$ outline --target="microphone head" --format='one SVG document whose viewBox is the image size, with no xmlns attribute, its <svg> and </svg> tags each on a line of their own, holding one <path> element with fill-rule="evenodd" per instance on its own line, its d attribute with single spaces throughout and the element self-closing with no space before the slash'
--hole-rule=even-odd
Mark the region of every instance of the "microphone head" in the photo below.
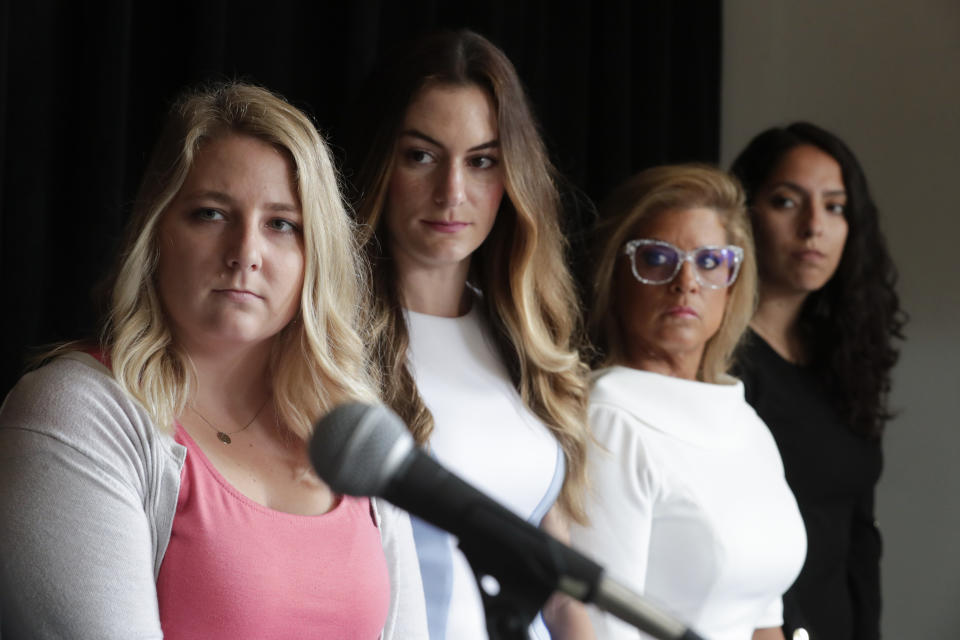
<svg viewBox="0 0 960 640">
<path fill-rule="evenodd" d="M 358 496 L 380 496 L 391 480 L 401 469 L 414 447 L 414 443 L 403 421 L 393 412 L 383 405 L 372 405 L 360 403 L 348 403 L 336 407 L 317 422 L 309 447 L 310 459 L 318 475 L 336 492 Z"/>
</svg>

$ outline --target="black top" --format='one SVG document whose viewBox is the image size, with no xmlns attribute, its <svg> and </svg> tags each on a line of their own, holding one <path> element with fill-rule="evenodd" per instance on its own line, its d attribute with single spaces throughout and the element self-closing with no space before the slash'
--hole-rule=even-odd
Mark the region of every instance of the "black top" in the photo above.
<svg viewBox="0 0 960 640">
<path fill-rule="evenodd" d="M 879 441 L 859 436 L 842 422 L 821 379 L 809 367 L 797 366 L 785 360 L 756 334 L 750 331 L 738 356 L 737 373 L 745 384 L 746 398 L 772 432 L 782 457 L 787 481 L 794 493 L 806 527 L 808 547 L 806 560 L 798 579 L 784 596 L 784 623 L 787 640 L 795 627 L 805 627 L 813 640 L 879 639 L 881 539 L 874 518 L 874 491 L 883 465 Z"/>
</svg>

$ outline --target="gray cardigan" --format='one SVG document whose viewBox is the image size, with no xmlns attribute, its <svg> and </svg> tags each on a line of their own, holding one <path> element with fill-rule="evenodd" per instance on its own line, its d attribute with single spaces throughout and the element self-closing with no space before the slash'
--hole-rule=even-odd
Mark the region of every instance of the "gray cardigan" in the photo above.
<svg viewBox="0 0 960 640">
<path fill-rule="evenodd" d="M 156 579 L 171 532 L 186 449 L 154 426 L 143 407 L 123 391 L 106 368 L 87 354 L 74 353 L 63 356 L 22 378 L 0 407 L 0 638 L 162 638 L 155 587 Z M 386 503 L 373 500 L 391 580 L 390 608 L 382 637 L 386 640 L 427 638 L 423 592 L 409 520 L 405 513 Z"/>
</svg>

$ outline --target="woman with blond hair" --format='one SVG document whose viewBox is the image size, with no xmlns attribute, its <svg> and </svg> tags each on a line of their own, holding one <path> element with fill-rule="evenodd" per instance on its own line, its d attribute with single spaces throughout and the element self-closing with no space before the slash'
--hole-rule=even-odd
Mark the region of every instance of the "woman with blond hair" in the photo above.
<svg viewBox="0 0 960 640">
<path fill-rule="evenodd" d="M 529 521 L 563 538 L 567 519 L 581 520 L 585 453 L 586 372 L 577 352 L 578 320 L 574 285 L 566 267 L 556 179 L 517 74 L 504 53 L 476 33 L 444 31 L 427 36 L 391 60 L 371 82 L 371 101 L 377 115 L 364 120 L 366 140 L 357 141 L 357 215 L 364 231 L 363 245 L 373 264 L 375 300 L 370 313 L 371 345 L 380 362 L 382 397 L 407 423 L 417 442 L 426 446 L 439 461 Z M 414 529 L 426 595 L 431 639 L 487 637 L 481 597 L 471 568 L 452 537 L 415 520 Z M 577 633 L 587 622 L 584 610 L 571 600 L 554 595 L 542 613 L 554 637 Z M 535 637 L 545 637 L 540 623 L 532 627 Z"/>
<path fill-rule="evenodd" d="M 110 310 L 99 342 L 63 345 L 12 390 L 0 413 L 0 538 L 0 598 L 4 637 L 175 638 L 289 637 L 414 638 L 426 635 L 422 596 L 408 519 L 388 505 L 334 493 L 310 471 L 306 445 L 317 419 L 338 402 L 375 399 L 363 343 L 355 329 L 365 284 L 354 254 L 353 228 L 342 204 L 326 146 L 307 116 L 265 89 L 230 82 L 183 96 L 172 108 L 145 175 L 113 285 Z"/>
<path fill-rule="evenodd" d="M 795 579 L 805 555 L 804 528 L 771 435 L 744 399 L 743 385 L 728 374 L 731 356 L 753 313 L 757 269 L 742 190 L 720 170 L 696 164 L 655 168 L 639 173 L 616 190 L 602 208 L 589 328 L 601 355 L 590 397 L 590 423 L 599 446 L 591 447 L 589 469 L 592 479 L 589 528 L 574 527 L 573 540 L 645 596 L 712 640 L 781 638 L 781 596 Z M 603 613 L 594 620 L 600 638 L 637 638 L 639 633 Z"/>
</svg>

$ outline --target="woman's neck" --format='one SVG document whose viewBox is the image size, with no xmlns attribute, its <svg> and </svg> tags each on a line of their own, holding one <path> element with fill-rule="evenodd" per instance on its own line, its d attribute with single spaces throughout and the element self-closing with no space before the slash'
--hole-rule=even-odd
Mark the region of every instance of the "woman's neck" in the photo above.
<svg viewBox="0 0 960 640">
<path fill-rule="evenodd" d="M 783 359 L 796 364 L 802 364 L 807 362 L 809 354 L 800 333 L 799 324 L 800 314 L 809 292 L 781 292 L 760 286 L 760 302 L 749 326 L 775 350 Z"/>
<path fill-rule="evenodd" d="M 397 264 L 398 284 L 404 305 L 408 310 L 429 315 L 444 317 L 459 317 L 465 315 L 470 309 L 472 297 L 466 286 L 467 275 L 469 270 L 469 261 L 464 261 L 459 264 L 441 268 L 422 268 Z"/>
<path fill-rule="evenodd" d="M 269 373 L 270 342 L 247 349 L 233 351 L 221 350 L 216 353 L 205 351 L 200 353 L 190 352 L 190 357 L 197 374 L 197 384 L 190 404 L 201 410 L 214 408 L 225 413 L 249 417 L 251 410 L 260 407 L 271 391 L 271 385 Z"/>
<path fill-rule="evenodd" d="M 623 364 L 629 367 L 668 376 L 690 380 L 697 380 L 704 351 L 703 347 L 686 351 L 672 352 L 665 350 L 652 349 L 645 346 L 639 346 L 633 349 L 627 349 L 626 360 Z"/>
</svg>

